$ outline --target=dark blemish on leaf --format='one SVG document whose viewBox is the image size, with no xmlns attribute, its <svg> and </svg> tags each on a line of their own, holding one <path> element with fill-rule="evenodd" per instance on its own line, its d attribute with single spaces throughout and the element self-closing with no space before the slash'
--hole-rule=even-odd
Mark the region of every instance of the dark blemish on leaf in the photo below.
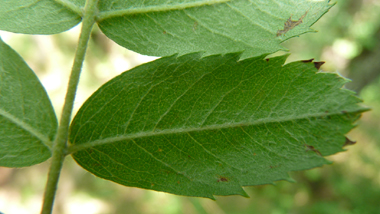
<svg viewBox="0 0 380 214">
<path fill-rule="evenodd" d="M 321 61 L 322 62 L 314 62 L 314 64 L 315 68 L 319 70 L 320 68 L 325 62 Z"/>
<path fill-rule="evenodd" d="M 155 184 L 151 183 L 151 187 L 155 186 L 153 185 Z"/>
<path fill-rule="evenodd" d="M 301 62 L 305 63 L 309 63 L 313 62 L 314 58 L 307 60 L 301 60 Z"/>
<path fill-rule="evenodd" d="M 343 147 L 356 144 L 356 141 L 353 141 L 346 137 L 345 139 L 346 139 L 345 143 L 344 143 Z"/>
<path fill-rule="evenodd" d="M 180 181 L 177 181 L 178 184 L 180 184 Z"/>
<path fill-rule="evenodd" d="M 167 174 L 171 174 L 172 172 L 168 170 L 163 170 L 161 171 Z"/>
<path fill-rule="evenodd" d="M 312 146 L 310 145 L 305 144 L 306 148 L 307 147 L 306 151 L 312 151 L 319 155 L 320 156 L 322 156 L 320 152 Z"/>
<path fill-rule="evenodd" d="M 163 30 L 163 34 L 166 34 L 168 32 L 164 31 Z"/>
<path fill-rule="evenodd" d="M 343 114 L 345 114 L 343 115 L 350 119 L 354 116 L 352 115 L 350 115 L 348 111 L 344 110 L 340 112 Z"/>
<path fill-rule="evenodd" d="M 326 110 L 325 113 L 329 113 L 330 112 Z"/>
<path fill-rule="evenodd" d="M 268 61 L 267 62 L 271 59 L 268 58 L 264 60 Z"/>
<path fill-rule="evenodd" d="M 218 178 L 217 182 L 227 182 L 230 180 L 228 178 L 223 176 L 219 176 L 219 180 Z"/>
<path fill-rule="evenodd" d="M 197 30 L 198 22 L 195 21 L 193 25 L 193 28 L 192 28 L 194 32 Z"/>
<path fill-rule="evenodd" d="M 253 153 L 254 157 L 256 154 L 257 153 Z"/>
<path fill-rule="evenodd" d="M 294 22 L 291 18 L 293 17 L 290 16 L 288 20 L 284 23 L 284 29 L 282 30 L 278 30 L 276 35 L 277 37 L 286 33 L 303 22 L 303 20 L 307 14 L 309 12 L 307 11 L 306 10 L 305 14 L 300 17 L 299 20 L 295 21 Z"/>
<path fill-rule="evenodd" d="M 162 152 L 162 149 L 160 148 L 157 150 L 160 152 Z"/>
</svg>

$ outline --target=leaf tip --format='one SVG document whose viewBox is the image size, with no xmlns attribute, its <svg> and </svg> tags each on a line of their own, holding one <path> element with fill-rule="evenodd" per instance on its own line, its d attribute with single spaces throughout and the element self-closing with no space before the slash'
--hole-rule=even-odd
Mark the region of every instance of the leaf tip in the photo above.
<svg viewBox="0 0 380 214">
<path fill-rule="evenodd" d="M 283 180 L 290 182 L 291 183 L 296 183 L 296 180 L 295 180 L 289 176 Z"/>
<path fill-rule="evenodd" d="M 346 137 L 345 138 L 345 142 L 343 146 L 344 147 L 356 144 L 356 141 L 353 141 Z"/>
<path fill-rule="evenodd" d="M 319 70 L 321 66 L 325 63 L 324 61 L 320 61 L 318 62 L 314 62 L 314 64 L 315 68 Z"/>
<path fill-rule="evenodd" d="M 247 192 L 243 190 L 241 194 L 240 195 L 246 198 L 250 198 L 250 196 L 246 193 Z"/>
</svg>

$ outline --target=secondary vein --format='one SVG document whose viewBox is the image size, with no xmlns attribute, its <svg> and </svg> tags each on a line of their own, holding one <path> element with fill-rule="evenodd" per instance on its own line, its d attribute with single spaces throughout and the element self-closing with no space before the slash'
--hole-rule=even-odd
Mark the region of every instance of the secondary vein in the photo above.
<svg viewBox="0 0 380 214">
<path fill-rule="evenodd" d="M 0 110 L 0 114 L 12 122 L 19 127 L 23 129 L 40 140 L 42 143 L 51 149 L 52 147 L 52 142 L 45 136 L 36 130 L 28 124 L 5 111 L 1 109 Z"/>
</svg>

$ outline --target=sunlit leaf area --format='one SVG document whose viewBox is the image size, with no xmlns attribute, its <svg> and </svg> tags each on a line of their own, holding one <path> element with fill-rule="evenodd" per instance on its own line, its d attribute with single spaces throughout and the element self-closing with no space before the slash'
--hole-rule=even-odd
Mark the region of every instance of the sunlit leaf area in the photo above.
<svg viewBox="0 0 380 214">
<path fill-rule="evenodd" d="M 127 187 L 96 177 L 76 164 L 71 156 L 66 159 L 60 179 L 57 196 L 53 213 L 60 214 L 140 213 L 145 214 L 222 214 L 267 213 L 273 214 L 302 213 L 329 214 L 342 213 L 373 214 L 380 213 L 380 55 L 380 0 L 338 0 L 336 5 L 312 27 L 319 32 L 302 35 L 282 43 L 291 52 L 286 62 L 311 59 L 327 62 L 320 68 L 324 71 L 337 73 L 353 80 L 345 86 L 357 92 L 371 111 L 363 113 L 361 119 L 356 122 L 359 126 L 352 130 L 347 136 L 358 143 L 345 147 L 346 151 L 327 157 L 333 164 L 305 171 L 289 173 L 296 182 L 278 181 L 271 185 L 265 185 L 243 188 L 250 197 L 232 196 L 215 196 L 216 200 L 204 198 L 176 196 L 172 194 Z M 49 95 L 56 111 L 60 115 L 69 74 L 80 28 L 76 27 L 63 33 L 51 36 L 14 34 L 0 31 L 1 38 L 21 55 L 36 73 Z M 103 84 L 123 72 L 143 63 L 156 59 L 129 51 L 107 38 L 99 29 L 95 28 L 92 35 L 75 103 L 76 112 L 87 98 Z M 23 168 L 0 168 L 0 213 L 9 214 L 22 214 L 39 213 L 50 160 L 41 164 Z"/>
</svg>

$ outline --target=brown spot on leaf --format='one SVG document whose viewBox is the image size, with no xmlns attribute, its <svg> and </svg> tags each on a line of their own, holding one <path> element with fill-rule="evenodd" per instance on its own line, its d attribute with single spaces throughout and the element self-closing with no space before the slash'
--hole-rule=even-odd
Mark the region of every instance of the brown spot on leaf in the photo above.
<svg viewBox="0 0 380 214">
<path fill-rule="evenodd" d="M 306 148 L 307 147 L 306 151 L 312 151 L 319 155 L 320 156 L 322 156 L 320 152 L 312 146 L 310 145 L 305 144 Z"/>
<path fill-rule="evenodd" d="M 168 174 L 172 174 L 174 172 L 167 170 L 161 170 L 162 172 Z"/>
<path fill-rule="evenodd" d="M 253 153 L 254 157 L 256 154 L 257 153 Z"/>
<path fill-rule="evenodd" d="M 228 178 L 223 176 L 219 176 L 219 180 L 218 178 L 217 182 L 227 182 L 230 180 Z"/>
<path fill-rule="evenodd" d="M 268 58 L 264 59 L 268 62 L 270 59 Z"/>
<path fill-rule="evenodd" d="M 162 152 L 162 149 L 160 148 L 157 150 L 160 152 Z"/>
<path fill-rule="evenodd" d="M 151 183 L 151 187 L 155 186 L 154 185 L 154 183 Z"/>
<path fill-rule="evenodd" d="M 319 62 L 314 62 L 314 64 L 315 68 L 319 70 L 320 68 L 325 62 L 321 61 Z"/>
<path fill-rule="evenodd" d="M 163 30 L 163 34 L 166 34 L 168 32 L 164 31 Z"/>
<path fill-rule="evenodd" d="M 284 29 L 282 30 L 278 30 L 276 35 L 277 37 L 286 33 L 303 22 L 304 17 L 307 15 L 308 11 L 306 11 L 305 14 L 300 17 L 297 21 L 293 21 L 291 16 L 289 18 L 284 24 Z"/>
<path fill-rule="evenodd" d="M 345 143 L 344 143 L 343 147 L 356 144 L 356 141 L 353 141 L 346 137 L 345 139 L 346 139 Z"/>
<path fill-rule="evenodd" d="M 198 22 L 195 21 L 193 25 L 193 31 L 195 32 L 197 30 Z"/>
<path fill-rule="evenodd" d="M 180 184 L 180 181 L 177 181 L 178 184 Z"/>
<path fill-rule="evenodd" d="M 281 164 L 277 165 L 274 166 L 270 165 L 270 167 L 271 169 L 279 167 Z"/>
</svg>

